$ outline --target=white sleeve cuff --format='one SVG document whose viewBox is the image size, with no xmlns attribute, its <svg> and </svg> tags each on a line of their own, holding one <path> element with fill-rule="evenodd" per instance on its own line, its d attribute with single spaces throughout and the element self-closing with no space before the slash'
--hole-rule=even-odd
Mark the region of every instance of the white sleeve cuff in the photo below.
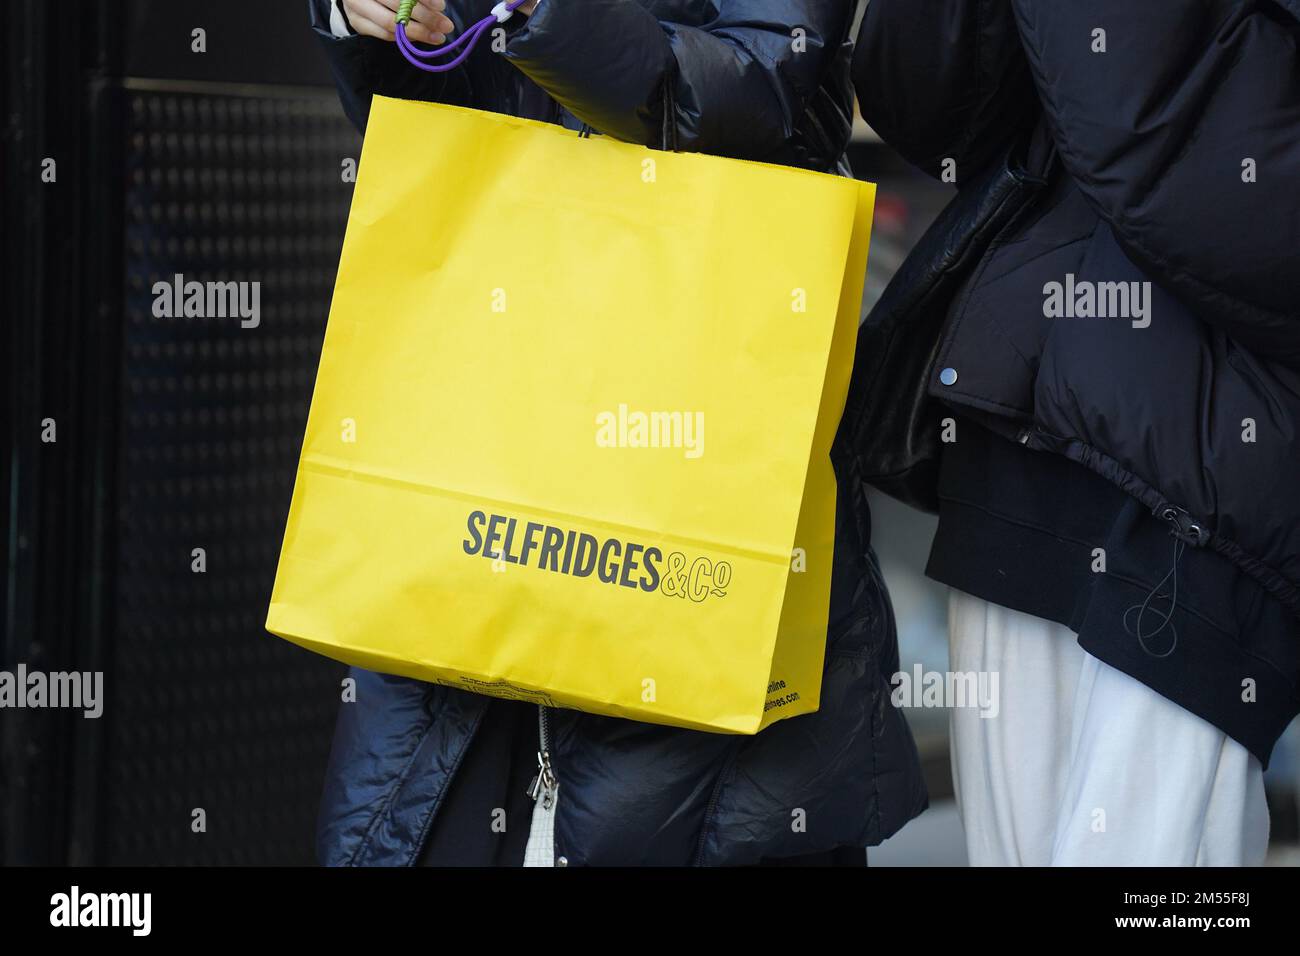
<svg viewBox="0 0 1300 956">
<path fill-rule="evenodd" d="M 339 7 L 339 0 L 330 0 L 330 27 L 332 35 L 339 38 L 344 38 L 353 35 L 353 31 L 350 30 Z"/>
</svg>

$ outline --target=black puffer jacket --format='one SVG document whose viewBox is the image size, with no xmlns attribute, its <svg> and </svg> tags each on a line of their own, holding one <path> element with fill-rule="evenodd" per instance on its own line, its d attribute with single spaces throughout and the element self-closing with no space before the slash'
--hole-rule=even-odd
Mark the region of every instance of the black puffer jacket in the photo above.
<svg viewBox="0 0 1300 956">
<path fill-rule="evenodd" d="M 568 864 L 740 864 L 881 842 L 924 808 L 926 800 L 914 744 L 900 712 L 891 706 L 889 678 L 898 668 L 894 621 L 862 515 L 855 521 L 842 498 L 832 582 L 831 619 L 820 711 L 780 722 L 754 737 L 716 735 L 548 708 L 552 762 L 559 781 L 554 852 Z M 828 170 L 841 166 L 851 115 L 847 40 L 853 4 L 834 0 L 667 0 L 544 0 L 531 20 L 512 18 L 504 56 L 493 53 L 485 39 L 461 69 L 434 77 L 410 67 L 390 43 L 362 38 L 334 39 L 319 6 L 312 10 L 349 114 L 363 128 L 371 94 L 438 100 L 595 130 L 649 145 L 660 145 L 666 88 L 678 147 Z M 358 671 L 357 703 L 342 705 L 321 806 L 317 851 L 323 863 L 349 865 L 414 863 L 488 709 L 502 703 L 443 686 Z M 488 13 L 492 1 L 449 0 L 448 11 L 459 29 Z"/>
<path fill-rule="evenodd" d="M 855 50 L 854 79 L 864 116 L 891 146 L 936 175 L 952 160 L 960 189 L 978 177 L 1012 143 L 1025 141 L 1028 172 L 1047 178 L 1041 197 L 998 235 L 952 302 L 927 386 L 929 394 L 1029 448 L 1066 456 L 1109 480 L 1151 510 L 1187 547 L 1215 553 L 1258 585 L 1258 592 L 1228 591 L 1231 574 L 1219 575 L 1219 588 L 1175 589 L 1179 613 L 1210 617 L 1225 647 L 1199 650 L 1204 665 L 1223 659 L 1223 675 L 1203 665 L 1176 688 L 1159 683 L 1176 662 L 1117 663 L 1248 742 L 1266 760 L 1269 745 L 1300 707 L 1296 647 L 1300 637 L 1300 44 L 1300 4 L 1297 0 L 1061 3 L 1054 0 L 871 0 Z M 1117 283 L 1151 285 L 1145 315 L 1097 317 L 1055 313 L 1050 297 L 1073 287 L 1076 310 L 1092 292 L 1119 304 Z M 1259 683 L 1261 703 L 1242 707 L 1243 680 Z M 1291 611 L 1281 627 L 1262 611 L 1272 602 Z M 1119 632 L 1119 617 L 1103 625 Z"/>
<path fill-rule="evenodd" d="M 932 395 L 1015 421 L 1027 445 L 1057 450 L 1104 474 L 1159 512 L 1169 505 L 1187 513 L 1188 543 L 1222 551 L 1300 616 L 1300 163 L 1300 1 L 1189 0 L 1179 3 L 1104 2 L 1064 4 L 1036 0 L 873 0 L 860 35 L 855 78 L 864 115 L 887 142 L 921 167 L 937 172 L 945 158 L 954 159 L 961 184 L 1041 117 L 1065 169 L 1034 219 L 1000 238 L 955 311 L 933 372 Z M 1069 275 L 1079 282 L 1155 281 L 1149 328 L 1114 319 L 1053 319 L 1044 315 L 1044 287 Z M 1254 442 L 1242 442 L 1245 418 L 1255 422 Z M 1092 52 L 1095 30 L 1104 30 L 1105 52 Z M 1243 181 L 1246 160 L 1254 160 L 1255 181 Z M 950 385 L 941 379 L 945 368 L 957 373 Z"/>
</svg>

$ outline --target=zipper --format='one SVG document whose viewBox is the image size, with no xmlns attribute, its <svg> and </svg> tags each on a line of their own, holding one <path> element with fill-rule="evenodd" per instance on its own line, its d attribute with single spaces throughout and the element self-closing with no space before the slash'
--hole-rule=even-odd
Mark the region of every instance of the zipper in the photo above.
<svg viewBox="0 0 1300 956">
<path fill-rule="evenodd" d="M 702 866 L 705 852 L 705 844 L 709 827 L 713 820 L 724 782 L 739 752 L 738 748 L 733 746 L 727 756 L 713 785 L 705 811 L 693 858 L 692 865 L 698 867 Z"/>
<path fill-rule="evenodd" d="M 549 724 L 547 710 L 544 705 L 538 705 L 539 748 L 537 753 L 538 761 L 537 772 L 530 783 L 527 794 L 536 802 L 540 800 L 544 809 L 549 811 L 554 808 L 558 787 L 558 782 L 551 763 Z"/>
</svg>

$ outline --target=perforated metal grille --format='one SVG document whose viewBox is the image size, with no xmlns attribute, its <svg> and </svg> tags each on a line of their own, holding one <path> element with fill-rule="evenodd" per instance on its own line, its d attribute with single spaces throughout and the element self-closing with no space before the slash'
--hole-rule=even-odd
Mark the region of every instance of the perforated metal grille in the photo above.
<svg viewBox="0 0 1300 956">
<path fill-rule="evenodd" d="M 343 160 L 359 156 L 359 142 L 329 91 L 243 95 L 184 88 L 127 90 L 124 361 L 117 525 L 116 639 L 106 688 L 110 708 L 104 836 L 107 863 L 292 863 L 312 860 L 312 830 L 342 672 L 339 666 L 272 637 L 263 628 L 351 193 L 340 174 Z M 161 317 L 155 315 L 155 282 L 173 283 L 178 272 L 187 281 L 261 283 L 258 327 L 241 328 L 241 316 Z M 206 814 L 206 833 L 193 832 L 196 809 Z M 198 548 L 204 549 L 206 572 L 192 570 Z"/>
</svg>

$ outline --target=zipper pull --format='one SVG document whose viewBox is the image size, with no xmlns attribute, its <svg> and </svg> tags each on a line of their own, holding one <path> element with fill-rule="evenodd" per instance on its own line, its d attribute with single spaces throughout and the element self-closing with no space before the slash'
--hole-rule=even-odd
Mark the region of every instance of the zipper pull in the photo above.
<svg viewBox="0 0 1300 956">
<path fill-rule="evenodd" d="M 543 808 L 549 810 L 553 807 L 557 788 L 557 780 L 551 767 L 549 751 L 538 751 L 538 771 L 531 781 L 527 792 L 531 799 L 535 801 L 541 799 Z"/>
</svg>

